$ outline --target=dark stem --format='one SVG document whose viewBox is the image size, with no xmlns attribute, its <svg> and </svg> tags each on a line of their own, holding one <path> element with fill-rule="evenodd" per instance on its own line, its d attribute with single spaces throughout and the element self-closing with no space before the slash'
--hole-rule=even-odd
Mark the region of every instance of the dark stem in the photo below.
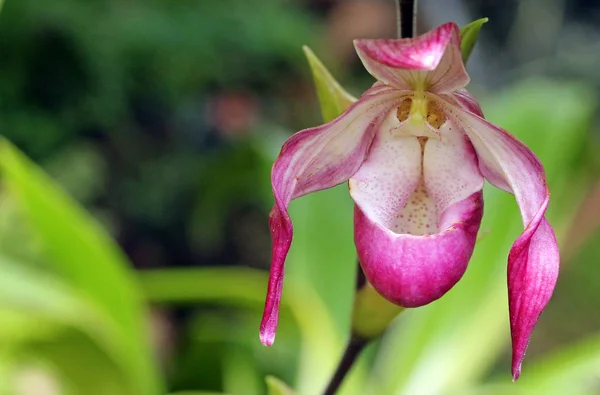
<svg viewBox="0 0 600 395">
<path fill-rule="evenodd" d="M 334 395 L 339 388 L 345 377 L 362 351 L 368 343 L 368 340 L 357 336 L 351 336 L 351 337 L 347 345 L 341 360 L 330 382 L 323 395 Z"/>
<path fill-rule="evenodd" d="M 347 345 L 343 355 L 334 374 L 323 395 L 333 395 L 338 389 L 362 350 L 367 345 L 368 340 L 356 335 L 351 335 L 350 339 Z M 356 284 L 355 288 L 357 293 L 365 286 L 367 281 L 359 261 L 357 258 L 357 271 Z"/>
<path fill-rule="evenodd" d="M 364 273 L 360 264 L 360 261 L 357 260 L 357 269 L 356 284 L 355 288 L 357 292 L 365 286 L 367 281 Z"/>
<path fill-rule="evenodd" d="M 396 0 L 397 10 L 398 38 L 410 38 L 416 35 L 417 0 Z"/>
</svg>

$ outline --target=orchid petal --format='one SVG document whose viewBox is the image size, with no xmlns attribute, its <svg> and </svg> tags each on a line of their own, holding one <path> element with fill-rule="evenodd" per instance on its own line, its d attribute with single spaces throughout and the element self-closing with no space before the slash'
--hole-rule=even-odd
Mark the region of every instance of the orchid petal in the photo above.
<svg viewBox="0 0 600 395">
<path fill-rule="evenodd" d="M 451 95 L 443 95 L 445 99 L 456 104 L 467 111 L 471 112 L 483 118 L 484 117 L 483 112 L 477 101 L 466 89 L 462 89 L 452 93 Z"/>
<path fill-rule="evenodd" d="M 385 228 L 394 228 L 398 226 L 398 214 L 407 203 L 414 190 L 419 186 L 422 170 L 421 159 L 422 155 L 421 146 L 416 137 L 398 137 L 391 134 L 399 121 L 394 122 L 394 114 L 390 114 L 382 126 L 371 147 L 367 158 L 358 171 L 354 174 L 349 183 L 350 193 L 353 199 L 365 212 L 369 217 L 376 218 Z"/>
<path fill-rule="evenodd" d="M 321 126 L 300 131 L 287 140 L 274 164 L 271 177 L 273 190 L 276 203 L 271 212 L 270 219 L 270 226 L 272 238 L 272 261 L 266 301 L 260 329 L 261 342 L 266 345 L 271 345 L 274 341 L 284 274 L 284 263 L 292 241 L 293 229 L 287 210 L 289 203 L 293 199 L 312 192 L 328 188 L 346 181 L 356 172 L 362 163 L 375 134 L 385 114 L 396 104 L 401 93 L 396 90 L 383 89 L 379 86 L 365 92 L 361 98 L 336 119 Z"/>
<path fill-rule="evenodd" d="M 482 192 L 478 191 L 465 199 L 447 208 L 440 217 L 439 233 L 419 236 L 404 234 L 396 234 L 367 216 L 357 204 L 355 210 L 355 242 L 360 262 L 367 278 L 376 290 L 388 300 L 405 307 L 418 307 L 429 303 L 443 296 L 463 275 L 473 251 L 483 212 L 483 201 Z"/>
<path fill-rule="evenodd" d="M 436 203 L 438 212 L 442 212 L 447 208 L 483 188 L 484 180 L 478 167 L 478 158 L 472 145 L 460 128 L 453 120 L 449 119 L 440 129 L 441 140 L 431 139 L 425 144 L 423 159 L 423 172 L 424 182 L 429 194 Z"/>
<path fill-rule="evenodd" d="M 354 41 L 356 51 L 367 71 L 377 79 L 388 85 L 401 89 L 425 89 L 431 92 L 438 93 L 452 92 L 466 86 L 470 80 L 464 67 L 461 56 L 459 30 L 457 25 L 453 23 L 447 23 L 433 30 L 415 38 L 399 39 L 360 39 Z"/>
<path fill-rule="evenodd" d="M 483 174 L 493 185 L 514 194 L 520 209 L 525 230 L 514 243 L 508 256 L 508 280 L 511 333 L 513 345 L 512 364 L 512 373 L 515 380 L 519 377 L 523 358 L 531 335 L 538 318 L 550 299 L 555 286 L 559 270 L 559 252 L 554 232 L 544 215 L 549 201 L 549 192 L 546 184 L 543 166 L 533 152 L 512 135 L 475 114 L 457 109 L 456 114 L 465 127 L 465 132 L 471 140 L 480 159 L 480 167 Z"/>
<path fill-rule="evenodd" d="M 469 141 L 456 125 L 446 121 L 440 128 L 441 140 L 431 139 L 419 141 L 416 137 L 400 137 L 385 132 L 386 128 L 382 127 L 371 148 L 368 157 L 357 173 L 350 179 L 350 193 L 356 204 L 355 217 L 355 241 L 360 261 L 367 277 L 376 290 L 389 300 L 406 307 L 414 307 L 426 304 L 442 296 L 462 277 L 473 250 L 483 210 L 482 196 L 483 178 L 477 166 L 477 158 Z"/>
</svg>

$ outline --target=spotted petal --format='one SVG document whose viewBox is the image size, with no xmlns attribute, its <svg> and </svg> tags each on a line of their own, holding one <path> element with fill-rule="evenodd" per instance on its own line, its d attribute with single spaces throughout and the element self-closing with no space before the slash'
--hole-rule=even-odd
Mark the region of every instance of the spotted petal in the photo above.
<svg viewBox="0 0 600 395">
<path fill-rule="evenodd" d="M 291 220 L 288 214 L 288 206 L 291 200 L 312 192 L 328 188 L 346 181 L 355 173 L 362 163 L 375 133 L 383 118 L 390 108 L 396 105 L 402 93 L 385 87 L 377 86 L 365 92 L 361 98 L 336 119 L 321 126 L 300 131 L 287 140 L 273 166 L 271 177 L 273 191 L 276 203 L 270 214 L 270 227 L 272 238 L 272 261 L 266 301 L 260 331 L 261 341 L 266 345 L 271 345 L 274 341 L 284 274 L 284 263 L 291 244 L 293 231 Z"/>
<path fill-rule="evenodd" d="M 448 93 L 465 87 L 471 81 L 465 70 L 461 55 L 459 28 L 455 23 L 447 23 L 435 29 L 415 38 L 398 39 L 359 39 L 354 41 L 355 48 L 365 67 L 376 79 L 386 84 L 401 89 L 424 90 L 436 93 Z"/>
<path fill-rule="evenodd" d="M 455 124 L 447 121 L 440 129 L 442 140 L 430 139 L 422 146 L 417 137 L 398 137 L 381 129 L 370 150 L 367 160 L 350 181 L 350 191 L 355 203 L 355 242 L 360 262 L 367 278 L 377 291 L 389 300 L 405 307 L 416 307 L 429 303 L 445 294 L 463 275 L 472 254 L 483 211 L 482 187 L 483 179 L 477 166 L 477 159 L 470 143 Z"/>
<path fill-rule="evenodd" d="M 508 263 L 508 281 L 511 333 L 513 345 L 512 362 L 512 373 L 515 380 L 519 377 L 523 358 L 531 335 L 538 319 L 553 293 L 559 270 L 559 252 L 554 232 L 544 215 L 549 201 L 549 194 L 542 165 L 534 153 L 512 135 L 473 113 L 459 110 L 455 113 L 465 126 L 465 131 L 471 140 L 478 154 L 482 173 L 491 183 L 502 189 L 514 194 L 520 209 L 525 230 L 514 243 L 509 254 Z"/>
</svg>

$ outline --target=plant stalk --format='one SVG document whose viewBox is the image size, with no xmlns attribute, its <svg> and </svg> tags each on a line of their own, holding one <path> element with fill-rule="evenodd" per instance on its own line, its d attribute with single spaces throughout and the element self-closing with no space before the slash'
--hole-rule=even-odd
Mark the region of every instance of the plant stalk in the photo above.
<svg viewBox="0 0 600 395">
<path fill-rule="evenodd" d="M 417 4 L 418 0 L 396 0 L 397 18 L 397 30 L 398 38 L 410 38 L 416 36 L 417 14 Z"/>
<path fill-rule="evenodd" d="M 347 345 L 341 360 L 336 370 L 323 395 L 334 395 L 341 385 L 345 377 L 362 351 L 368 343 L 368 340 L 358 336 L 352 335 Z"/>
</svg>

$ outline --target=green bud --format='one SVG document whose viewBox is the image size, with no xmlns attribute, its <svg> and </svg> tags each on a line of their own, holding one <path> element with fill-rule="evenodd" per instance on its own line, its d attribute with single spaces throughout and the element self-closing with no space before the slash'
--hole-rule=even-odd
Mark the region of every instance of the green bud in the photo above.
<svg viewBox="0 0 600 395">
<path fill-rule="evenodd" d="M 368 283 L 358 291 L 355 297 L 352 320 L 352 330 L 354 334 L 366 339 L 372 339 L 377 337 L 383 333 L 389 325 L 405 308 L 394 304 L 384 298 Z"/>
<path fill-rule="evenodd" d="M 352 104 L 356 99 L 345 90 L 341 86 L 330 73 L 312 51 L 309 47 L 305 46 L 303 48 L 311 69 L 317 93 L 321 108 L 322 115 L 325 122 L 329 122 L 338 116 Z"/>
<path fill-rule="evenodd" d="M 488 22 L 488 18 L 482 18 L 468 24 L 461 28 L 460 32 L 461 42 L 461 50 L 463 63 L 466 64 L 477 41 L 479 34 L 481 28 L 484 23 Z"/>
<path fill-rule="evenodd" d="M 282 381 L 277 378 L 273 376 L 267 376 L 265 380 L 267 385 L 267 395 L 294 395 L 294 391 Z"/>
</svg>

